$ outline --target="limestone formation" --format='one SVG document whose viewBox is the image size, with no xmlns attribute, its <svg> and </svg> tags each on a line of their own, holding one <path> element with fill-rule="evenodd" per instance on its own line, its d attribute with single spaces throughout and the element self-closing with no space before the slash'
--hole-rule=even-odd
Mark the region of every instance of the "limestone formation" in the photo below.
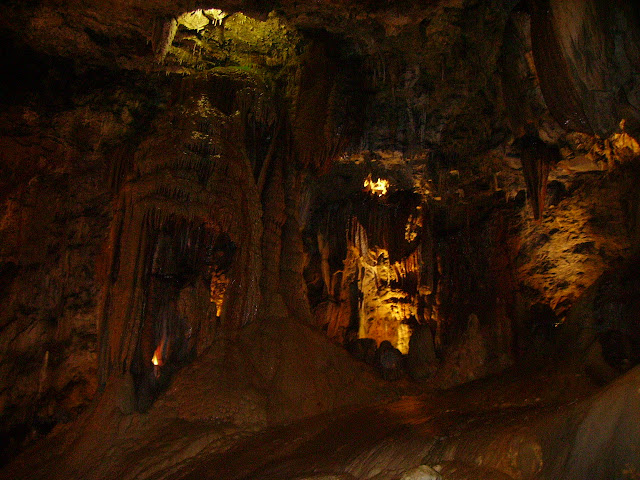
<svg viewBox="0 0 640 480">
<path fill-rule="evenodd" d="M 633 411 L 640 353 L 638 286 L 640 223 L 640 13 L 633 2 L 590 0 L 314 0 L 221 0 L 215 4 L 160 0 L 60 1 L 4 2 L 1 7 L 0 117 L 0 478 L 9 478 L 368 478 L 636 478 L 640 467 Z"/>
</svg>

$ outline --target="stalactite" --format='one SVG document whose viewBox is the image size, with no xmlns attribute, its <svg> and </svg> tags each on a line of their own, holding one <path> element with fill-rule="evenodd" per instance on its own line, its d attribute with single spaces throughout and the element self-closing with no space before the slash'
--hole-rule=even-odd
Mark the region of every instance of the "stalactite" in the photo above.
<svg viewBox="0 0 640 480">
<path fill-rule="evenodd" d="M 296 318 L 310 324 L 312 317 L 303 275 L 304 265 L 304 249 L 302 241 L 302 230 L 298 216 L 301 186 L 301 174 L 292 163 L 288 162 L 284 169 L 285 217 L 286 219 L 282 229 L 282 259 L 280 265 L 280 290 L 290 313 Z"/>
<path fill-rule="evenodd" d="M 550 169 L 559 159 L 559 154 L 556 148 L 548 146 L 536 137 L 524 137 L 519 141 L 521 148 L 521 160 L 523 167 L 523 171 L 533 213 L 535 219 L 540 221 L 545 205 L 548 177 Z"/>
<path fill-rule="evenodd" d="M 126 177 L 131 171 L 133 167 L 134 145 L 130 142 L 125 142 L 117 147 L 112 154 L 110 164 L 108 184 L 111 191 L 117 193 L 119 190 Z"/>
<path fill-rule="evenodd" d="M 337 97 L 335 80 L 336 66 L 328 59 L 325 46 L 320 40 L 310 44 L 304 60 L 305 66 L 301 73 L 300 85 L 295 103 L 295 109 L 292 121 L 292 133 L 294 149 L 298 163 L 306 167 L 311 167 L 323 173 L 328 167 L 344 150 L 348 142 L 348 137 L 340 132 L 335 123 L 335 115 L 331 115 L 337 108 Z"/>
<path fill-rule="evenodd" d="M 178 27 L 177 19 L 173 18 L 157 19 L 154 22 L 154 26 L 152 36 L 152 45 L 155 61 L 159 63 L 163 62 L 175 37 Z"/>
<path fill-rule="evenodd" d="M 321 271 L 323 282 L 325 286 L 327 292 L 330 296 L 334 294 L 334 290 L 332 287 L 331 274 L 329 262 L 330 252 L 329 244 L 322 232 L 317 232 L 317 242 L 318 248 L 321 258 Z"/>
<path fill-rule="evenodd" d="M 262 194 L 265 184 L 267 175 L 270 170 L 273 159 L 276 154 L 276 150 L 284 121 L 280 120 L 275 128 L 275 132 L 270 144 L 265 158 L 263 162 L 262 167 L 258 176 L 257 185 L 259 193 Z"/>
<path fill-rule="evenodd" d="M 286 220 L 285 209 L 285 195 L 283 182 L 282 159 L 279 157 L 273 166 L 268 185 L 264 193 L 263 216 L 264 231 L 262 240 L 263 262 L 262 289 L 264 294 L 262 299 L 263 305 L 261 309 L 266 316 L 278 315 L 282 316 L 286 315 L 283 298 L 279 288 L 280 278 L 280 266 L 282 250 L 282 228 Z"/>
</svg>

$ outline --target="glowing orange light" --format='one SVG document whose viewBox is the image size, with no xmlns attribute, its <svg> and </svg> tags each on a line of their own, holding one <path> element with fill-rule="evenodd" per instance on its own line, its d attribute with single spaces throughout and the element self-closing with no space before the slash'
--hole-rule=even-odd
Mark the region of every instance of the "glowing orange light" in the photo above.
<svg viewBox="0 0 640 480">
<path fill-rule="evenodd" d="M 378 196 L 382 196 L 386 194 L 389 186 L 388 180 L 379 178 L 374 182 L 372 178 L 370 173 L 367 178 L 364 182 L 364 187 L 373 194 L 377 194 Z"/>
<path fill-rule="evenodd" d="M 164 334 L 163 336 L 160 343 L 157 347 L 153 355 L 152 360 L 151 360 L 154 366 L 159 367 L 157 366 L 162 366 L 164 362 L 162 357 L 165 343 L 166 337 Z"/>
</svg>

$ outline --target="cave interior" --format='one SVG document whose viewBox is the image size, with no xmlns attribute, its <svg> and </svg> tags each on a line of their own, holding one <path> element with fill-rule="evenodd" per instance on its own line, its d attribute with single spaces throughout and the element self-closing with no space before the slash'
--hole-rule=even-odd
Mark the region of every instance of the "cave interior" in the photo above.
<svg viewBox="0 0 640 480">
<path fill-rule="evenodd" d="M 594 0 L 220 0 L 215 2 L 183 0 L 10 0 L 0 5 L 3 72 L 0 83 L 0 479 L 307 479 L 311 480 L 640 479 L 640 70 L 640 10 L 633 2 Z"/>
</svg>

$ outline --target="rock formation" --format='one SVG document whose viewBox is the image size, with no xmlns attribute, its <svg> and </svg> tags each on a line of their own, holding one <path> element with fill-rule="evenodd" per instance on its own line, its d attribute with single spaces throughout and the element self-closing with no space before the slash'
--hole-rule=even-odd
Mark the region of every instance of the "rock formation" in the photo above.
<svg viewBox="0 0 640 480">
<path fill-rule="evenodd" d="M 261 449 L 259 462 L 288 458 L 298 444 L 303 459 L 322 428 L 309 417 L 322 414 L 380 418 L 382 430 L 369 432 L 374 451 L 343 449 L 342 466 L 326 470 L 330 478 L 470 478 L 636 478 L 640 465 L 630 445 L 639 437 L 621 398 L 633 399 L 640 353 L 637 295 L 639 218 L 640 124 L 640 11 L 626 2 L 543 0 L 414 0 L 220 1 L 214 4 L 141 0 L 44 1 L 7 3 L 0 7 L 4 73 L 0 74 L 0 427 L 4 478 L 52 477 L 51 463 L 69 478 L 189 478 L 212 462 L 242 459 L 241 449 L 256 433 L 298 421 L 303 428 L 281 453 Z M 442 419 L 439 425 L 468 439 L 486 432 L 489 447 L 462 443 L 410 411 L 417 405 Z M 446 414 L 454 410 L 474 422 L 509 415 L 494 428 L 459 428 Z M 403 425 L 431 424 L 433 436 L 427 449 L 411 426 L 405 438 L 390 426 L 397 420 Z M 489 400 L 509 385 L 515 375 L 514 409 Z M 532 405 L 526 378 L 533 369 L 544 394 Z M 133 469 L 126 451 L 148 448 L 150 453 Z M 496 389 L 462 385 L 500 374 Z M 402 436 L 403 462 L 393 463 L 394 435 Z M 228 479 L 254 475 L 258 470 L 229 468 Z M 541 439 L 562 439 L 568 444 L 548 452 Z M 466 387 L 484 398 L 463 407 Z M 528 431 L 523 425 L 527 408 L 537 420 Z M 330 417 L 329 425 L 349 425 L 348 417 Z M 602 459 L 620 453 L 620 461 L 605 468 Z M 628 436 L 628 444 L 614 440 L 614 430 Z M 159 441 L 165 422 L 173 433 Z M 568 382 L 576 393 L 558 394 Z"/>
</svg>

